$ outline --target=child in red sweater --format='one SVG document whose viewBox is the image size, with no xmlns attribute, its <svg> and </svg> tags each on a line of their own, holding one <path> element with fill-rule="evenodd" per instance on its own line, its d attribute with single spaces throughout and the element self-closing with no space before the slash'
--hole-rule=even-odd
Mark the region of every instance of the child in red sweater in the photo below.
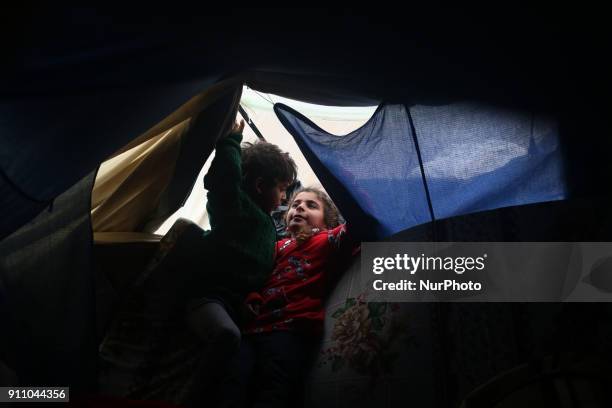
<svg viewBox="0 0 612 408">
<path fill-rule="evenodd" d="M 338 211 L 327 195 L 319 189 L 308 188 L 297 191 L 290 200 L 286 218 L 287 228 L 291 237 L 277 242 L 275 267 L 265 286 L 258 292 L 251 293 L 245 302 L 254 315 L 254 319 L 244 327 L 239 362 L 235 363 L 232 380 L 227 382 L 232 389 L 224 390 L 224 398 L 241 399 L 236 406 L 290 406 L 289 400 L 306 367 L 306 363 L 317 345 L 323 327 L 324 313 L 323 303 L 333 280 L 342 268 L 342 263 L 350 258 L 353 246 L 347 238 L 345 224 L 339 224 Z"/>
</svg>

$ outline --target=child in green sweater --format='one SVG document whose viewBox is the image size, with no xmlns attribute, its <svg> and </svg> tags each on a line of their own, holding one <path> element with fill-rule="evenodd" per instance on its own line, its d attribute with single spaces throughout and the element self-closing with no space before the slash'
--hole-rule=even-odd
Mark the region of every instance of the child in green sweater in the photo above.
<svg viewBox="0 0 612 408">
<path fill-rule="evenodd" d="M 240 145 L 244 123 L 235 124 L 230 134 L 217 142 L 215 157 L 204 179 L 204 185 L 208 192 L 207 208 L 211 227 L 211 231 L 205 231 L 202 243 L 198 245 L 196 257 L 203 262 L 201 273 L 196 273 L 194 283 L 189 285 L 192 291 L 187 297 L 194 297 L 190 303 L 190 309 L 196 308 L 198 304 L 206 303 L 210 300 L 223 305 L 235 319 L 239 317 L 244 298 L 252 288 L 262 286 L 274 265 L 274 247 L 276 240 L 276 229 L 270 214 L 280 203 L 288 186 L 296 179 L 296 168 L 292 159 L 275 145 L 266 142 L 248 143 L 241 149 Z"/>
<path fill-rule="evenodd" d="M 261 288 L 266 281 L 274 265 L 276 230 L 270 214 L 284 200 L 287 187 L 296 179 L 296 167 L 294 161 L 273 144 L 262 142 L 247 144 L 240 150 L 244 121 L 235 125 L 230 134 L 217 143 L 215 157 L 204 180 L 208 200 L 207 205 L 211 227 L 211 231 L 206 231 L 198 258 L 203 260 L 202 273 L 196 275 L 191 287 L 187 304 L 187 323 L 205 343 L 206 349 L 199 370 L 190 405 L 200 405 L 214 386 L 213 380 L 221 366 L 238 350 L 240 343 L 240 318 L 245 297 L 252 290 Z"/>
<path fill-rule="evenodd" d="M 121 385 L 108 384 L 107 391 L 132 398 L 161 400 L 194 406 L 201 406 L 214 387 L 216 374 L 238 350 L 240 343 L 240 319 L 244 299 L 248 293 L 260 289 L 273 269 L 276 238 L 275 226 L 270 214 L 284 197 L 287 186 L 294 182 L 297 171 L 294 161 L 276 146 L 265 142 L 247 143 L 241 148 L 244 121 L 233 126 L 231 133 L 217 141 L 215 156 L 203 181 L 208 193 L 207 207 L 211 226 L 210 231 L 202 231 L 195 224 L 178 220 L 162 241 L 162 249 L 144 273 L 136 281 L 129 297 L 119 310 L 100 348 L 100 355 L 109 374 L 107 382 L 128 376 Z"/>
</svg>

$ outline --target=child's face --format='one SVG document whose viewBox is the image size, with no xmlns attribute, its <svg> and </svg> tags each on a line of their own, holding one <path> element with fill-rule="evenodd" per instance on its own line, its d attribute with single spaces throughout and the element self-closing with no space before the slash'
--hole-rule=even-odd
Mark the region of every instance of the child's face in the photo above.
<svg viewBox="0 0 612 408">
<path fill-rule="evenodd" d="M 324 208 L 323 204 L 316 194 L 311 192 L 301 192 L 296 195 L 288 210 L 287 217 L 287 227 L 291 234 L 306 228 L 304 227 L 326 229 L 324 221 Z"/>
<path fill-rule="evenodd" d="M 277 182 L 271 186 L 262 188 L 261 191 L 261 197 L 262 209 L 267 212 L 270 213 L 280 205 L 282 200 L 286 198 L 286 191 L 290 183 L 284 182 Z"/>
</svg>

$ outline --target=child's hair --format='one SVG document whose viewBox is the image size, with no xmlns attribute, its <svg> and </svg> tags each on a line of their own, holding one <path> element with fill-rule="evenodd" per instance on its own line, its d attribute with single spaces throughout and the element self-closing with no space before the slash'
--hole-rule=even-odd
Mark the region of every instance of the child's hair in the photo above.
<svg viewBox="0 0 612 408">
<path fill-rule="evenodd" d="M 340 223 L 340 216 L 339 211 L 333 202 L 330 198 L 325 192 L 318 188 L 314 187 L 303 187 L 305 188 L 300 188 L 294 192 L 288 202 L 288 207 L 290 208 L 296 196 L 300 193 L 305 192 L 309 192 L 314 193 L 317 197 L 323 204 L 323 216 L 324 222 L 327 228 L 330 229 L 337 227 Z M 289 212 L 284 216 L 286 217 Z M 284 222 L 287 222 L 286 218 Z"/>
<path fill-rule="evenodd" d="M 279 182 L 293 183 L 297 176 L 297 168 L 295 163 L 288 153 L 282 152 L 276 145 L 262 141 L 258 141 L 254 143 L 243 143 L 241 156 L 242 160 L 243 184 L 249 190 L 253 188 L 255 184 L 255 180 L 259 177 L 263 179 L 265 184 L 269 186 Z"/>
</svg>

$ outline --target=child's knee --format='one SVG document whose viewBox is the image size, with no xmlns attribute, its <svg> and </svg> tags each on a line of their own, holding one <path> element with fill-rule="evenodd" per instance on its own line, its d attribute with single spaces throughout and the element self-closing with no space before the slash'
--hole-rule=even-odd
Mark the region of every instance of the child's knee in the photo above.
<svg viewBox="0 0 612 408">
<path fill-rule="evenodd" d="M 193 308 L 188 312 L 187 319 L 187 323 L 195 333 L 201 340 L 220 352 L 226 351 L 230 353 L 238 350 L 241 339 L 240 331 L 224 307 L 216 303 L 205 303 Z"/>
<path fill-rule="evenodd" d="M 224 350 L 230 353 L 236 352 L 239 348 L 241 339 L 241 335 L 240 331 L 236 325 L 232 323 L 233 324 L 222 325 L 212 330 L 209 337 L 209 342 L 218 350 Z"/>
</svg>

